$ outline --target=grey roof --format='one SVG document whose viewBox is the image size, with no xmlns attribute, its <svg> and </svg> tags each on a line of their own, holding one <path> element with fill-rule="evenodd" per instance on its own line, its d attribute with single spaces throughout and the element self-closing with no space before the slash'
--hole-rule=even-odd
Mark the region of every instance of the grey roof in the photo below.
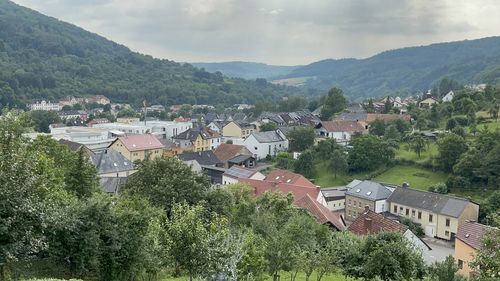
<svg viewBox="0 0 500 281">
<path fill-rule="evenodd" d="M 392 189 L 379 183 L 371 181 L 365 180 L 357 184 L 347 190 L 346 195 L 349 195 L 373 201 L 382 200 L 386 199 L 392 194 Z"/>
<path fill-rule="evenodd" d="M 111 149 L 107 149 L 91 156 L 91 160 L 97 170 L 97 173 L 100 174 L 115 173 L 134 170 L 134 164 L 118 152 Z"/>
<path fill-rule="evenodd" d="M 388 200 L 395 203 L 411 207 L 427 210 L 436 213 L 452 217 L 459 217 L 463 211 L 471 201 L 467 199 L 455 197 L 447 195 L 423 191 L 407 188 L 396 188 Z"/>
<path fill-rule="evenodd" d="M 195 141 L 198 136 L 200 133 L 200 131 L 192 128 L 181 133 L 174 137 L 173 138 L 173 139 L 180 140 L 184 140 Z"/>
<path fill-rule="evenodd" d="M 275 131 L 268 131 L 264 132 L 260 132 L 251 134 L 261 143 L 267 143 L 284 141 L 284 139 Z"/>
<path fill-rule="evenodd" d="M 122 186 L 127 182 L 127 178 L 123 177 L 103 177 L 105 178 L 100 178 L 99 182 L 102 190 L 107 193 L 118 193 L 121 187 Z"/>
<path fill-rule="evenodd" d="M 367 120 L 367 113 L 365 112 L 344 112 L 335 118 L 334 120 L 338 120 L 357 121 L 363 121 Z"/>
<path fill-rule="evenodd" d="M 344 198 L 346 193 L 347 189 L 343 188 L 322 188 L 321 191 L 322 193 L 325 198 Z"/>
<path fill-rule="evenodd" d="M 183 161 L 190 161 L 194 160 L 198 162 L 200 165 L 204 165 L 208 166 L 220 164 L 223 162 L 217 158 L 213 151 L 209 150 L 207 151 L 184 153 L 177 156 Z"/>
<path fill-rule="evenodd" d="M 249 158 L 253 158 L 253 156 L 249 155 L 239 155 L 237 156 L 236 156 L 228 160 L 228 162 L 233 163 L 234 163 L 238 164 L 243 162 L 249 159 Z"/>
<path fill-rule="evenodd" d="M 257 172 L 247 169 L 237 166 L 232 166 L 231 168 L 227 170 L 224 174 L 235 178 L 249 178 Z"/>
</svg>

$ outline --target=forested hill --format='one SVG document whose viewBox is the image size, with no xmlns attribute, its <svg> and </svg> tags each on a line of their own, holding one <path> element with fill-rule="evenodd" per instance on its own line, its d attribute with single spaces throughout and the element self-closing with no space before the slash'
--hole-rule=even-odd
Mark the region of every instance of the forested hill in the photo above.
<svg viewBox="0 0 500 281">
<path fill-rule="evenodd" d="M 413 92 L 429 89 L 435 83 L 446 76 L 464 83 L 487 83 L 496 84 L 500 83 L 500 37 L 491 37 L 480 39 L 446 43 L 442 43 L 425 46 L 405 48 L 387 51 L 366 59 L 357 59 L 325 60 L 313 63 L 293 70 L 290 74 L 280 77 L 281 81 L 300 84 L 314 88 L 324 90 L 334 86 L 339 86 L 352 98 L 361 98 L 391 94 L 398 92 Z"/>
<path fill-rule="evenodd" d="M 128 48 L 72 25 L 47 16 L 5 0 L 0 0 L 0 105 L 22 106 L 29 100 L 37 98 L 57 99 L 67 95 L 87 95 L 102 94 L 108 96 L 112 101 L 139 104 L 145 99 L 152 103 L 157 103 L 166 105 L 183 103 L 200 104 L 229 104 L 277 99 L 280 95 L 300 93 L 298 88 L 273 85 L 263 80 L 254 81 L 226 78 L 220 73 L 207 73 L 188 64 L 181 64 L 168 60 L 161 60 L 130 51 Z"/>
<path fill-rule="evenodd" d="M 191 64 L 197 67 L 202 68 L 210 72 L 215 72 L 219 71 L 228 76 L 229 77 L 237 77 L 247 79 L 265 78 L 266 79 L 272 78 L 278 76 L 282 76 L 287 75 L 300 66 L 292 66 L 270 65 L 262 63 L 249 62 L 235 61 L 230 62 L 208 63 L 193 63 Z"/>
</svg>

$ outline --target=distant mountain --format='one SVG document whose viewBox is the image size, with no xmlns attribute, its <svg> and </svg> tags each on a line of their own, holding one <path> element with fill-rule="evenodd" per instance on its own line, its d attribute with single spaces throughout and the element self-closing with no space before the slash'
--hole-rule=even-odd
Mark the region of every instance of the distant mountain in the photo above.
<svg viewBox="0 0 500 281">
<path fill-rule="evenodd" d="M 279 76 L 289 75 L 293 71 L 301 66 L 286 66 L 270 65 L 262 63 L 246 62 L 236 61 L 231 62 L 209 63 L 190 63 L 199 68 L 203 68 L 207 71 L 212 72 L 216 72 L 218 71 L 227 76 L 231 77 L 249 79 L 263 78 L 267 79 Z"/>
<path fill-rule="evenodd" d="M 72 25 L 17 5 L 7 0 L 0 0 L 0 105 L 23 106 L 29 99 L 44 98 L 55 100 L 67 95 L 91 95 L 100 94 L 105 95 L 115 102 L 123 102 L 139 105 L 144 100 L 165 105 L 186 103 L 197 104 L 219 104 L 252 103 L 259 101 L 277 100 L 284 95 L 302 94 L 303 90 L 296 88 L 276 85 L 262 81 L 228 78 L 216 73 L 212 73 L 196 68 L 189 64 L 180 64 L 173 61 L 157 59 L 131 51 L 126 47 Z"/>
<path fill-rule="evenodd" d="M 444 77 L 449 77 L 463 83 L 489 83 L 496 84 L 500 83 L 500 36 L 487 38 L 446 43 L 433 44 L 428 46 L 412 47 L 386 51 L 366 59 L 342 59 L 338 60 L 328 59 L 297 68 L 290 73 L 277 78 L 274 82 L 318 89 L 324 91 L 333 86 L 337 86 L 343 89 L 345 93 L 353 99 L 381 96 L 398 93 L 402 94 L 429 89 L 432 85 Z"/>
</svg>

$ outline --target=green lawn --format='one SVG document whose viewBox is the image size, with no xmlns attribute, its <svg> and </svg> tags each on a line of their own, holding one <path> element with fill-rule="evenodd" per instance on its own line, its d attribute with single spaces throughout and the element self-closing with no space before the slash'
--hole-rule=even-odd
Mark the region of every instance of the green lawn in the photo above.
<svg viewBox="0 0 500 281">
<path fill-rule="evenodd" d="M 316 166 L 316 177 L 313 182 L 321 187 L 332 187 L 345 185 L 349 183 L 354 179 L 366 179 L 369 175 L 369 174 L 374 172 L 366 173 L 360 173 L 344 175 L 337 175 L 336 179 L 335 176 L 328 168 L 327 163 L 317 163 Z"/>
<path fill-rule="evenodd" d="M 324 276 L 321 280 L 324 281 L 352 281 L 356 280 L 342 275 L 341 273 L 337 273 L 333 274 Z M 183 277 L 179 277 L 175 278 L 171 277 L 163 279 L 162 281 L 185 281 L 189 280 L 189 277 L 185 276 Z M 281 281 L 286 281 L 290 280 L 290 275 L 286 272 L 282 272 L 280 278 Z M 295 280 L 298 281 L 305 281 L 305 275 L 301 272 L 299 272 Z M 314 271 L 311 276 L 309 278 L 310 281 L 315 281 L 316 279 L 316 274 Z M 271 281 L 273 277 L 269 277 L 265 279 L 267 280 L 265 281 Z"/>
<path fill-rule="evenodd" d="M 428 187 L 440 182 L 446 182 L 448 175 L 444 173 L 440 172 L 434 172 L 413 166 L 395 166 L 384 173 L 373 179 L 384 183 L 400 185 L 404 182 L 410 183 L 410 187 L 423 190 L 427 190 Z"/>
<path fill-rule="evenodd" d="M 408 144 L 404 143 L 402 143 L 399 148 L 396 152 L 395 158 L 398 159 L 410 160 L 415 162 L 418 163 L 423 163 L 435 157 L 437 157 L 438 153 L 437 145 L 434 143 L 429 143 L 429 144 L 426 148 L 426 150 L 422 152 L 420 157 L 413 151 L 408 149 Z"/>
</svg>

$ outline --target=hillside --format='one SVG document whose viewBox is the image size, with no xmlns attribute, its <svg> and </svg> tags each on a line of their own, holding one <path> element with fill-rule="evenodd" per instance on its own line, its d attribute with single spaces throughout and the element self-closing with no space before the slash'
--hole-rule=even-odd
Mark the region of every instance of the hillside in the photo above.
<svg viewBox="0 0 500 281">
<path fill-rule="evenodd" d="M 480 39 L 436 44 L 427 46 L 413 47 L 387 51 L 366 59 L 346 59 L 336 60 L 330 59 L 317 62 L 295 69 L 289 74 L 276 78 L 280 83 L 299 84 L 309 87 L 324 90 L 334 86 L 340 86 L 352 99 L 399 93 L 403 94 L 426 90 L 442 78 L 446 76 L 464 83 L 500 83 L 500 36 Z"/>
<path fill-rule="evenodd" d="M 196 67 L 203 68 L 207 71 L 212 72 L 216 72 L 218 71 L 229 77 L 237 77 L 246 79 L 250 79 L 263 78 L 267 79 L 278 76 L 282 76 L 290 74 L 294 70 L 301 66 L 288 66 L 270 65 L 261 63 L 234 61 L 234 62 L 206 63 L 191 63 Z"/>
<path fill-rule="evenodd" d="M 255 81 L 232 79 L 198 69 L 188 64 L 181 64 L 168 60 L 162 60 L 130 51 L 128 48 L 72 25 L 47 16 L 5 0 L 0 0 L 0 105 L 23 106 L 28 100 L 38 98 L 56 99 L 68 95 L 87 95 L 102 94 L 108 96 L 112 101 L 139 104 L 145 99 L 153 103 L 159 103 L 164 105 L 185 103 L 198 104 L 229 104 L 277 99 L 280 95 L 300 93 L 300 89 L 274 85 L 261 80 Z"/>
</svg>

